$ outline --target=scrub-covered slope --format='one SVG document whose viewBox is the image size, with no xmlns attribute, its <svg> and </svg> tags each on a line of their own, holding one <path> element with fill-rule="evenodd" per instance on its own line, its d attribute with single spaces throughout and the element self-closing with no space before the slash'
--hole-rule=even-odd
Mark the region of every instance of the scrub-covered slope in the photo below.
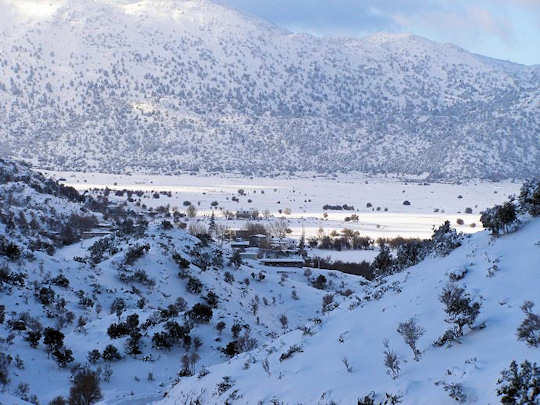
<svg viewBox="0 0 540 405">
<path fill-rule="evenodd" d="M 307 35 L 293 34 L 206 0 L 61 0 L 52 2 L 1 0 L 0 11 L 0 151 L 53 169 L 125 171 L 130 169 L 168 173 L 190 170 L 269 174 L 280 171 L 314 170 L 319 172 L 352 171 L 429 174 L 437 178 L 475 177 L 492 178 L 520 178 L 538 174 L 540 119 L 540 68 L 506 63 L 475 55 L 450 44 L 439 44 L 417 36 L 380 34 L 361 39 L 318 38 Z"/>
<path fill-rule="evenodd" d="M 381 285 L 359 301 L 354 297 L 322 318 L 322 323 L 311 323 L 302 330 L 296 330 L 253 352 L 241 355 L 233 361 L 212 367 L 208 376 L 182 379 L 160 404 L 164 405 L 186 403 L 217 404 L 227 403 L 242 404 L 353 404 L 368 404 L 371 397 L 377 403 L 390 403 L 398 397 L 405 404 L 452 404 L 457 402 L 492 404 L 501 402 L 496 392 L 505 384 L 496 385 L 503 369 L 508 369 L 514 359 L 518 365 L 525 361 L 540 363 L 540 349 L 518 338 L 517 331 L 525 318 L 530 317 L 529 343 L 539 343 L 540 323 L 535 315 L 540 312 L 540 219 L 525 217 L 519 231 L 494 238 L 485 231 L 464 239 L 461 246 L 445 257 L 431 257 L 405 271 L 381 280 Z M 522 388 L 522 392 L 537 399 L 519 403 L 537 404 L 540 399 L 540 384 L 537 379 L 536 388 Z M 407 345 L 403 336 L 407 330 L 418 337 L 414 351 Z M 458 309 L 447 313 L 441 297 L 444 291 L 451 309 Z M 455 322 L 463 320 L 462 337 Z M 536 306 L 521 308 L 526 301 L 534 302 Z"/>
<path fill-rule="evenodd" d="M 262 268 L 255 262 L 249 264 L 230 263 L 231 251 L 227 246 L 220 247 L 205 238 L 199 239 L 187 233 L 166 209 L 147 211 L 131 203 L 108 200 L 105 194 L 91 193 L 80 194 L 33 172 L 26 166 L 8 161 L 0 161 L 0 388 L 5 398 L 12 396 L 44 405 L 57 396 L 68 397 L 73 378 L 83 369 L 97 374 L 104 403 L 148 403 L 162 397 L 164 391 L 177 381 L 178 375 L 203 374 L 206 367 L 225 361 L 233 355 L 254 348 L 319 316 L 323 296 L 333 291 L 337 304 L 347 295 L 363 289 L 360 278 L 337 273 L 327 274 L 326 292 L 312 282 L 320 273 L 304 273 L 303 269 L 292 269 L 281 272 Z"/>
</svg>

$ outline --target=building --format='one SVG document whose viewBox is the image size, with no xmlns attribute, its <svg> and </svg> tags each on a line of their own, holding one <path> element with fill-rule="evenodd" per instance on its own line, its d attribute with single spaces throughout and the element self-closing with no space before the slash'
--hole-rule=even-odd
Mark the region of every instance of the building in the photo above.
<svg viewBox="0 0 540 405">
<path fill-rule="evenodd" d="M 264 258 L 260 259 L 261 263 L 266 266 L 277 267 L 296 267 L 300 268 L 304 267 L 305 263 L 304 259 L 300 256 L 290 256 L 292 257 L 272 258 Z"/>
</svg>

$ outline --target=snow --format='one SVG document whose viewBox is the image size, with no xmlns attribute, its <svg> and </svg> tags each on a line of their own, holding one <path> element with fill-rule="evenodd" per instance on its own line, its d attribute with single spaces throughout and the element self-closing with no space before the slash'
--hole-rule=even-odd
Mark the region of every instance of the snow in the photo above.
<svg viewBox="0 0 540 405">
<path fill-rule="evenodd" d="M 151 208 L 166 205 L 183 209 L 183 201 L 188 201 L 197 206 L 200 216 L 211 215 L 211 202 L 216 201 L 220 204 L 215 211 L 219 221 L 222 210 L 242 210 L 257 209 L 261 214 L 266 210 L 276 217 L 285 216 L 288 220 L 294 236 L 298 238 L 304 230 L 307 237 L 316 235 L 321 226 L 328 233 L 346 228 L 357 230 L 363 235 L 373 237 L 407 237 L 430 238 L 433 229 L 448 219 L 460 232 L 471 233 L 482 230 L 479 217 L 482 210 L 507 199 L 509 195 L 517 193 L 521 185 L 511 182 L 466 182 L 461 184 L 431 183 L 427 185 L 395 179 L 351 174 L 334 177 L 304 177 L 274 178 L 246 177 L 230 175 L 213 176 L 191 175 L 165 176 L 136 174 L 128 175 L 117 175 L 98 173 L 54 172 L 45 171 L 57 179 L 66 178 L 65 184 L 83 190 L 107 187 L 112 190 L 139 190 L 148 192 L 141 201 Z M 323 218 L 324 204 L 347 204 L 355 207 L 355 211 L 327 211 L 328 219 Z M 151 192 L 172 192 L 172 198 L 162 195 L 157 199 L 152 198 Z M 224 221 L 231 228 L 241 228 L 244 222 Z M 343 221 L 352 214 L 358 215 L 359 223 Z M 245 190 L 246 197 L 238 196 L 239 189 Z M 464 226 L 456 224 L 458 218 L 464 219 Z M 290 216 L 278 212 L 292 209 Z M 231 201 L 232 196 L 240 197 L 239 203 Z M 473 214 L 463 213 L 468 207 L 473 209 Z M 403 206 L 404 200 L 409 200 L 412 206 Z M 366 208 L 367 203 L 371 203 L 374 207 Z M 471 229 L 473 223 L 477 226 Z"/>
<path fill-rule="evenodd" d="M 390 288 L 381 298 L 368 301 L 363 298 L 360 306 L 351 305 L 357 300 L 354 296 L 323 318 L 322 326 L 312 326 L 316 333 L 311 337 L 295 331 L 268 343 L 265 348 L 240 356 L 231 362 L 211 367 L 210 374 L 202 378 L 185 378 L 158 404 L 165 405 L 188 402 L 198 398 L 205 404 L 221 404 L 235 390 L 235 404 L 269 403 L 272 399 L 285 403 L 326 403 L 351 404 L 373 391 L 383 401 L 385 393 L 402 395 L 404 404 L 455 404 L 442 387 L 442 382 L 463 384 L 468 403 L 497 403 L 496 382 L 501 370 L 508 367 L 511 360 L 540 361 L 538 349 L 528 347 L 524 342 L 517 341 L 515 332 L 523 317 L 520 307 L 525 300 L 540 301 L 540 249 L 534 245 L 540 238 L 540 219 L 535 219 L 527 223 L 516 233 L 493 239 L 485 232 L 474 235 L 447 257 L 430 259 L 386 280 L 379 288 Z M 482 305 L 477 324 L 485 323 L 486 328 L 466 332 L 460 343 L 449 347 L 433 347 L 432 342 L 441 335 L 446 327 L 443 309 L 438 297 L 448 278 L 449 271 L 458 267 L 468 269 L 465 279 L 459 283 Z M 419 341 L 422 357 L 419 362 L 414 361 L 410 350 L 396 331 L 398 324 L 412 317 L 427 331 Z M 386 374 L 383 364 L 383 341 L 387 338 L 401 360 L 401 373 L 396 381 Z M 218 395 L 215 388 L 225 375 L 233 381 L 233 387 L 222 395 Z M 302 346 L 303 352 L 294 354 L 291 359 L 280 362 L 279 357 L 290 345 Z M 498 273 L 488 278 L 489 259 L 500 258 Z M 347 358 L 353 368 L 351 373 L 346 371 L 342 358 Z M 266 373 L 260 364 L 266 359 L 269 363 L 270 374 Z M 251 358 L 251 366 L 246 370 L 242 364 Z"/>
</svg>

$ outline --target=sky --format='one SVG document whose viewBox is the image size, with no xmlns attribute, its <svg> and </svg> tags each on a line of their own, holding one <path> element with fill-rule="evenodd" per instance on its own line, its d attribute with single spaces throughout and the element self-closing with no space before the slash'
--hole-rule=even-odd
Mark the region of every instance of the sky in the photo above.
<svg viewBox="0 0 540 405">
<path fill-rule="evenodd" d="M 352 36 L 359 37 L 378 32 L 413 33 L 440 42 L 449 42 L 475 53 L 525 64 L 540 64 L 540 0 L 221 0 L 221 3 L 263 18 L 277 25 L 295 32 L 306 32 L 321 36 Z"/>
</svg>

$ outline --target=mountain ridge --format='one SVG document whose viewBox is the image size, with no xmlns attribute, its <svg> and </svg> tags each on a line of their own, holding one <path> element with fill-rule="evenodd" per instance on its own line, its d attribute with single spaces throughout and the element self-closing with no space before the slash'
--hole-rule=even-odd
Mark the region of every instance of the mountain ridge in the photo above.
<svg viewBox="0 0 540 405">
<path fill-rule="evenodd" d="M 309 35 L 292 33 L 258 19 L 205 0 L 151 2 L 147 0 L 78 2 L 69 0 L 33 19 L 34 23 L 11 26 L 2 31 L 0 97 L 4 102 L 0 109 L 0 141 L 5 154 L 51 169 L 176 173 L 183 171 L 233 171 L 250 174 L 308 171 L 331 173 L 338 171 L 387 172 L 413 175 L 428 174 L 432 179 L 533 177 L 538 174 L 540 117 L 538 69 L 477 56 L 451 44 L 440 44 L 414 35 L 378 34 L 362 39 L 319 38 Z M 0 5 L 3 11 L 14 8 L 4 0 Z"/>
</svg>

